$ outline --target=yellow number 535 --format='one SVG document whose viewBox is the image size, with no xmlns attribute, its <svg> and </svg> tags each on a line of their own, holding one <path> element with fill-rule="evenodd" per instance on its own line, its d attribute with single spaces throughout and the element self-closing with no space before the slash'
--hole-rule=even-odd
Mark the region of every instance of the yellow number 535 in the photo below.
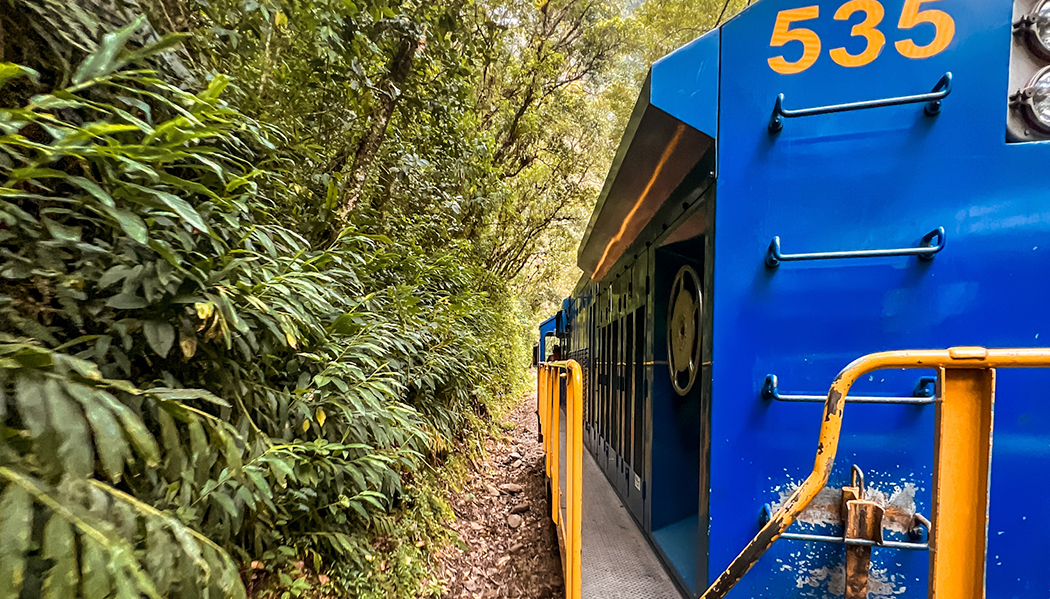
<svg viewBox="0 0 1050 599">
<path fill-rule="evenodd" d="M 803 46 L 803 55 L 796 61 L 790 62 L 781 55 L 769 58 L 768 63 L 775 72 L 786 75 L 801 73 L 814 65 L 821 55 L 821 40 L 816 32 L 802 27 L 793 27 L 794 24 L 819 18 L 819 5 L 779 11 L 770 42 L 770 47 L 782 47 L 791 42 L 800 42 Z M 833 61 L 844 67 L 860 67 L 871 63 L 880 55 L 886 43 L 886 37 L 878 28 L 885 16 L 885 7 L 877 0 L 850 0 L 841 6 L 834 15 L 835 21 L 847 21 L 857 12 L 865 12 L 865 19 L 852 28 L 851 36 L 865 39 L 866 45 L 863 51 L 857 54 L 851 54 L 844 48 L 835 48 L 828 52 Z M 938 54 L 946 49 L 955 36 L 955 23 L 952 17 L 944 11 L 932 9 L 922 10 L 922 5 L 941 0 L 906 0 L 898 24 L 898 30 L 909 30 L 921 24 L 932 24 L 937 32 L 930 44 L 920 46 L 911 39 L 904 39 L 895 43 L 895 48 L 902 56 L 912 59 L 928 58 Z"/>
</svg>

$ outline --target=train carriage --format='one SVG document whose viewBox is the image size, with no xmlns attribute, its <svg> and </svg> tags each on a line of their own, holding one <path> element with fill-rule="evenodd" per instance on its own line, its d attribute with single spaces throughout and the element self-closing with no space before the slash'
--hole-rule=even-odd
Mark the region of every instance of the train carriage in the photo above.
<svg viewBox="0 0 1050 599">
<path fill-rule="evenodd" d="M 1039 539 L 1050 530 L 1050 514 L 1038 499 L 1050 495 L 1050 372 L 1042 368 L 1050 318 L 1050 0 L 761 0 L 727 23 L 653 64 L 578 252 L 583 277 L 562 310 L 561 345 L 578 369 L 582 444 L 640 533 L 683 597 L 976 597 L 1045 599 L 1050 593 Z M 582 580 L 570 579 L 569 596 L 667 596 L 663 587 L 643 591 L 598 562 L 597 537 L 582 529 Z M 839 405 L 828 388 L 847 364 L 870 353 L 917 349 L 943 350 L 935 354 L 894 354 L 870 362 L 888 366 L 859 378 Z M 828 427 L 842 418 L 825 481 L 796 516 L 783 520 L 821 463 Z M 552 462 L 571 460 L 572 420 L 563 415 L 570 439 L 550 449 Z M 975 397 L 971 414 L 956 420 L 948 397 Z M 581 496 L 562 490 L 560 501 L 594 510 L 586 482 Z M 591 566 L 604 572 L 601 585 L 587 583 Z M 981 353 L 983 348 L 1036 348 L 1012 353 Z M 557 390 L 541 390 L 541 400 L 556 401 Z"/>
</svg>

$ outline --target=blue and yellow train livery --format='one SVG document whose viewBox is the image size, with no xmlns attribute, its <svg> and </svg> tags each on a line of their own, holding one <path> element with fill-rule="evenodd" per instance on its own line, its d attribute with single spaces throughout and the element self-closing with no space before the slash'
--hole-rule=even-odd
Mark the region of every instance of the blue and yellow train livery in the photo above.
<svg viewBox="0 0 1050 599">
<path fill-rule="evenodd" d="M 558 497 L 551 513 L 571 546 L 578 528 L 583 544 L 566 553 L 568 597 L 827 598 L 1047 599 L 1050 593 L 1042 543 L 1050 525 L 1050 395 L 1050 232 L 1050 0 L 761 0 L 728 22 L 652 65 L 577 255 L 584 275 L 561 311 L 565 326 L 557 332 L 567 362 L 541 364 L 540 423 L 564 433 L 544 435 Z M 672 585 L 637 580 L 629 568 L 600 563 L 618 537 L 602 530 L 600 496 L 610 490 L 643 541 L 633 558 L 658 560 Z M 572 451 L 576 427 L 585 454 L 578 465 Z M 586 478 L 589 467 L 603 474 L 602 489 Z M 566 394 L 581 410 L 557 409 Z M 584 476 L 580 492 L 564 479 Z"/>
</svg>

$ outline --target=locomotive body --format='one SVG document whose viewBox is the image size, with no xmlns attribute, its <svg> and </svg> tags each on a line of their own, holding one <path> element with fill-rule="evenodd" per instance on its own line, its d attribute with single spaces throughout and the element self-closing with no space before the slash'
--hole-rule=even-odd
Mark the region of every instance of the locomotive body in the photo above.
<svg viewBox="0 0 1050 599">
<path fill-rule="evenodd" d="M 1042 124 L 1037 102 L 1050 92 L 1050 45 L 1041 53 L 1037 21 L 1044 4 L 1050 33 L 1050 2 L 967 0 L 761 0 L 719 28 L 653 65 L 578 253 L 584 275 L 564 307 L 563 350 L 583 366 L 585 445 L 686 596 L 699 596 L 757 533 L 763 513 L 775 511 L 810 472 L 823 412 L 808 396 L 825 394 L 835 374 L 858 356 L 880 351 L 961 346 L 1034 347 L 1046 345 L 1050 331 L 1050 101 Z M 867 597 L 922 596 L 930 583 L 930 556 L 919 521 L 931 517 L 937 371 L 890 370 L 862 379 L 850 392 L 874 400 L 850 406 L 844 417 L 837 461 L 826 488 L 790 530 L 826 538 L 843 536 L 842 491 L 863 472 L 867 497 L 884 508 L 883 540 L 918 546 L 918 551 L 879 546 L 870 552 Z M 989 597 L 1033 599 L 1050 596 L 1050 577 L 1043 574 L 1038 538 L 1050 529 L 1050 513 L 1031 499 L 1050 495 L 1050 372 L 1028 369 L 997 374 L 988 512 L 985 585 Z M 841 543 L 780 539 L 730 591 L 728 597 L 842 597 L 846 551 Z"/>
</svg>

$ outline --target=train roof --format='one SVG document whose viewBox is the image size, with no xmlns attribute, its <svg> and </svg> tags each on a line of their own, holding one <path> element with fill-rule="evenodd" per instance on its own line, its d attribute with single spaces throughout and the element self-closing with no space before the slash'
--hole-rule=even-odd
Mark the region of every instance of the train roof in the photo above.
<svg viewBox="0 0 1050 599">
<path fill-rule="evenodd" d="M 625 252 L 708 151 L 713 152 L 717 135 L 720 29 L 715 29 L 668 55 L 653 65 L 640 93 L 578 252 L 578 264 L 588 278 L 601 279 Z"/>
</svg>

